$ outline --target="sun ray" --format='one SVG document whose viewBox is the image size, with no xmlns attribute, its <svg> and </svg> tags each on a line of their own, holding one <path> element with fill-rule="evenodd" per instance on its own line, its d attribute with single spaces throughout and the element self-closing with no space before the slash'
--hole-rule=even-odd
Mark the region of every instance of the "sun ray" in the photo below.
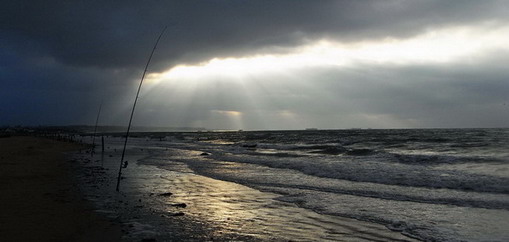
<svg viewBox="0 0 509 242">
<path fill-rule="evenodd" d="M 319 113 L 320 109 L 331 108 L 329 104 L 337 101 L 337 93 L 332 93 L 323 85 L 316 85 L 312 75 L 306 72 L 314 73 L 318 70 L 357 70 L 360 66 L 373 65 L 398 66 L 421 64 L 453 65 L 458 60 L 464 61 L 475 60 L 485 52 L 496 50 L 509 50 L 509 27 L 496 26 L 492 28 L 479 27 L 464 27 L 446 28 L 432 31 L 407 39 L 386 38 L 375 41 L 368 41 L 353 43 L 345 43 L 324 39 L 296 48 L 285 54 L 279 54 L 218 58 L 214 58 L 195 65 L 178 65 L 163 72 L 148 74 L 146 82 L 146 95 L 156 96 L 157 105 L 171 109 L 176 106 L 182 110 L 186 110 L 185 115 L 171 119 L 184 124 L 207 124 L 216 127 L 226 127 L 225 122 L 235 129 L 245 129 L 257 120 L 261 120 L 254 126 L 259 127 L 267 115 L 273 120 L 278 120 L 290 127 L 307 126 L 314 118 L 299 113 L 304 104 L 306 112 Z M 314 102 L 325 104 L 327 108 L 320 105 L 312 106 Z M 311 95 L 319 100 L 310 99 Z"/>
</svg>

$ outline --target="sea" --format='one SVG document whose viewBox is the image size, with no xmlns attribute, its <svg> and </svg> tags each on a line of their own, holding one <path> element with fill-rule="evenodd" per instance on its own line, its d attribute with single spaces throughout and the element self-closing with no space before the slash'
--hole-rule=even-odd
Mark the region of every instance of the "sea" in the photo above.
<svg viewBox="0 0 509 242">
<path fill-rule="evenodd" d="M 87 198 L 95 203 L 98 211 L 126 224 L 127 240 L 156 239 L 163 241 L 181 240 L 304 241 L 509 241 L 509 129 L 350 129 L 346 130 L 251 131 L 232 131 L 133 133 L 129 138 L 126 159 L 129 163 L 123 168 L 119 193 L 114 190 L 124 138 L 120 135 L 110 134 L 105 136 L 105 152 L 98 145 L 93 156 L 84 150 L 74 158 L 83 168 L 80 175 Z M 83 137 L 85 142 L 90 142 L 91 137 Z"/>
</svg>

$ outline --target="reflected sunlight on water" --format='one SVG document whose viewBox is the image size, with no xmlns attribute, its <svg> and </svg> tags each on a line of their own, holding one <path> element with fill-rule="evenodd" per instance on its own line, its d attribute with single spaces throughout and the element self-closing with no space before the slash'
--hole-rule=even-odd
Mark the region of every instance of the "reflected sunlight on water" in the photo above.
<svg viewBox="0 0 509 242">
<path fill-rule="evenodd" d="M 124 174 L 125 178 L 122 182 L 122 192 L 112 194 L 112 183 L 118 163 L 118 154 L 114 149 L 107 152 L 102 163 L 91 162 L 85 153 L 76 158 L 92 171 L 101 170 L 95 176 L 86 175 L 82 176 L 85 195 L 102 211 L 112 218 L 120 220 L 126 227 L 127 234 L 123 237 L 127 241 L 138 241 L 148 238 L 153 238 L 164 241 L 168 240 L 203 241 L 212 240 L 229 241 L 233 240 L 248 241 L 322 241 L 326 240 L 343 241 L 414 241 L 400 233 L 391 231 L 382 225 L 353 219 L 317 213 L 309 209 L 299 207 L 299 203 L 293 203 L 277 200 L 281 195 L 257 190 L 237 183 L 219 180 L 196 174 L 186 165 L 180 162 L 164 162 L 164 168 L 156 165 L 158 159 L 166 160 L 166 156 L 160 150 L 147 148 L 133 148 L 128 151 L 128 160 L 132 161 Z M 232 172 L 244 166 L 226 161 L 225 166 L 214 168 L 215 172 Z M 191 151 L 197 160 L 209 160 L 199 156 L 200 152 Z M 177 158 L 180 154 L 174 154 L 173 158 Z M 104 163 L 104 168 L 99 166 Z"/>
<path fill-rule="evenodd" d="M 262 192 L 234 183 L 226 182 L 192 174 L 187 174 L 176 176 L 169 176 L 164 178 L 170 183 L 168 189 L 175 193 L 168 201 L 168 209 L 172 211 L 171 204 L 178 203 L 187 203 L 186 214 L 202 221 L 207 221 L 220 228 L 214 233 L 239 233 L 251 235 L 263 239 L 279 239 L 314 240 L 320 239 L 345 241 L 358 240 L 383 240 L 394 241 L 399 239 L 408 240 L 408 238 L 392 232 L 380 225 L 363 222 L 356 220 L 323 215 L 298 207 L 292 204 L 275 200 L 276 194 Z"/>
</svg>

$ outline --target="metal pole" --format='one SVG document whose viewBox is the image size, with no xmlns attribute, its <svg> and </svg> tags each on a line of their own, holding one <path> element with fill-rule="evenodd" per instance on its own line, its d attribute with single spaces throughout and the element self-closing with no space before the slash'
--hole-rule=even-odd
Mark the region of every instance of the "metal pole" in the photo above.
<svg viewBox="0 0 509 242">
<path fill-rule="evenodd" d="M 127 129 L 122 153 L 120 163 L 118 175 L 117 179 L 116 190 L 118 193 L 119 189 L 122 171 L 122 169 L 124 161 L 125 152 L 129 134 L 133 117 L 138 98 L 142 85 L 144 79 L 149 65 L 155 50 L 157 46 L 160 39 L 165 31 L 167 27 L 164 27 L 164 28 L 161 33 L 157 39 L 155 44 L 149 57 L 147 62 L 140 82 L 134 102 L 130 117 L 129 123 Z"/>
</svg>

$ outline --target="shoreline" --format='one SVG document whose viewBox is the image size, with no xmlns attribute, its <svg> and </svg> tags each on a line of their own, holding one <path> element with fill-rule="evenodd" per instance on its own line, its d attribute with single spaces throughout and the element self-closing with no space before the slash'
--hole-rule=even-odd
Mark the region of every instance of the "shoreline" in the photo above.
<svg viewBox="0 0 509 242">
<path fill-rule="evenodd" d="M 118 164 L 120 142 L 110 140 L 109 145 L 104 154 L 93 158 L 86 154 L 75 155 L 76 163 L 82 170 L 77 177 L 82 181 L 85 196 L 96 204 L 99 212 L 120 221 L 126 229 L 124 239 L 128 241 L 152 240 L 161 241 L 208 241 L 212 240 L 223 241 L 317 241 L 322 239 L 334 241 L 369 241 L 373 240 L 386 241 L 415 241 L 415 239 L 390 230 L 379 224 L 341 217 L 319 214 L 311 210 L 300 207 L 295 204 L 277 200 L 280 195 L 269 192 L 265 192 L 240 184 L 216 179 L 198 174 L 166 155 L 167 149 L 141 145 L 147 142 L 143 139 L 132 140 L 132 146 L 126 152 L 126 160 L 130 161 L 129 166 L 124 172 L 120 193 L 113 193 L 115 181 L 114 177 Z M 170 161 L 166 169 L 150 161 L 161 158 Z M 198 151 L 196 159 L 201 159 Z"/>
<path fill-rule="evenodd" d="M 73 178 L 74 169 L 64 153 L 76 151 L 83 149 L 81 145 L 38 137 L 22 136 L 0 137 L 0 191 L 2 195 L 0 202 L 0 240 L 5 241 L 120 241 L 122 234 L 120 225 L 111 221 L 94 211 L 93 204 L 85 200 L 78 187 L 77 180 Z"/>
<path fill-rule="evenodd" d="M 5 241 L 205 241 L 216 240 L 221 241 L 312 240 L 354 240 L 413 241 L 413 239 L 389 230 L 381 225 L 345 218 L 323 215 L 295 205 L 275 199 L 278 195 L 250 188 L 243 185 L 203 176 L 189 170 L 168 170 L 146 161 L 147 159 L 160 157 L 166 152 L 134 145 L 127 151 L 127 158 L 131 161 L 121 188 L 121 192 L 113 192 L 115 175 L 119 154 L 114 143 L 103 153 L 93 155 L 82 151 L 86 146 L 43 138 L 25 137 L 0 138 L 0 189 L 2 193 L 0 217 L 0 240 Z"/>
<path fill-rule="evenodd" d="M 344 170 L 364 174 L 365 169 L 374 168 L 389 178 L 402 173 L 402 163 L 379 156 L 346 156 L 344 160 L 328 155 L 317 155 L 306 150 L 297 152 L 299 157 L 285 156 L 297 147 L 315 147 L 313 141 L 300 136 L 306 143 L 279 147 L 285 140 L 272 140 L 273 136 L 261 137 L 254 141 L 261 144 L 255 153 L 242 141 L 253 139 L 203 134 L 203 136 L 183 136 L 155 139 L 148 137 L 133 137 L 126 151 L 129 166 L 123 173 L 120 192 L 115 192 L 116 177 L 123 144 L 122 137 L 108 137 L 105 150 L 92 155 L 87 151 L 67 151 L 68 174 L 77 186 L 77 196 L 88 204 L 92 204 L 95 214 L 117 224 L 121 230 L 121 241 L 289 241 L 352 241 L 469 240 L 469 239 L 503 241 L 507 234 L 505 227 L 507 195 L 466 191 L 460 186 L 453 189 L 440 189 L 429 187 L 400 186 L 384 182 L 372 183 L 368 180 L 333 179 L 308 173 L 307 165 L 326 168 L 329 161 L 342 161 L 335 166 Z M 501 179 L 493 171 L 491 180 L 485 173 L 476 173 L 469 169 L 450 173 L 450 156 L 441 153 L 441 145 L 435 140 L 445 134 L 426 135 L 406 145 L 406 140 L 397 137 L 396 141 L 405 145 L 396 154 L 403 154 L 417 142 L 424 142 L 434 147 L 439 154 L 441 171 L 468 184 L 481 184 L 470 179 L 477 176 L 488 182 L 482 188 Z M 473 159 L 477 153 L 469 153 L 464 145 L 470 139 L 474 144 L 507 139 L 504 134 L 480 132 L 466 141 L 462 140 L 451 144 L 457 152 L 467 151 L 468 156 L 455 158 L 468 164 L 484 164 L 478 168 L 499 169 L 505 166 L 488 164 L 485 159 Z M 429 171 L 427 156 L 411 155 L 405 158 L 417 157 L 424 164 L 403 164 L 419 172 L 418 177 L 434 177 L 436 170 Z M 15 156 L 29 156 L 40 152 L 29 146 L 19 152 L 6 152 Z M 370 145 L 383 151 L 390 148 L 394 138 Z M 335 134 L 319 134 L 323 142 L 336 139 Z M 508 154 L 505 150 L 493 143 L 488 150 Z M 91 136 L 77 136 L 80 143 L 91 143 Z M 365 143 L 380 134 L 374 133 L 361 138 Z M 273 158 L 264 154 L 274 154 L 273 148 L 281 157 Z M 1 180 L 0 188 L 4 189 L 10 185 Z M 66 149 L 49 145 L 48 149 Z M 221 142 L 230 138 L 236 143 Z M 456 136 L 463 137 L 463 132 L 455 132 Z M 0 241 L 4 229 L 0 225 Z M 347 143 L 349 149 L 359 148 Z M 496 160 L 500 155 L 490 155 Z M 5 165 L 12 165 L 10 160 Z M 481 140 L 473 139 L 480 136 Z M 67 143 L 54 142 L 63 145 Z"/>
</svg>

